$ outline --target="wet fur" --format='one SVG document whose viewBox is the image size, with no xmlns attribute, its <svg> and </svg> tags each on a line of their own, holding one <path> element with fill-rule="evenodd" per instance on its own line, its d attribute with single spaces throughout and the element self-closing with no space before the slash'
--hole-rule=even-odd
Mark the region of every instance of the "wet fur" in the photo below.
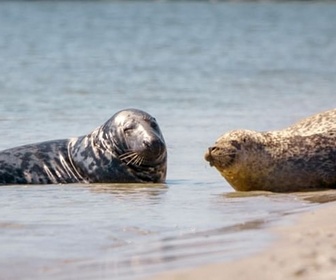
<svg viewBox="0 0 336 280">
<path fill-rule="evenodd" d="M 78 182 L 85 183 L 124 183 L 161 182 L 165 181 L 167 165 L 167 154 L 164 139 L 157 123 L 153 117 L 142 111 L 134 109 L 128 109 L 117 113 L 105 123 L 87 135 L 76 138 L 50 141 L 13 148 L 0 152 L 0 184 L 39 184 L 74 183 Z M 124 127 L 130 124 L 134 127 Z M 129 148 L 129 142 L 133 144 Z M 132 137 L 127 137 L 128 133 Z"/>
</svg>

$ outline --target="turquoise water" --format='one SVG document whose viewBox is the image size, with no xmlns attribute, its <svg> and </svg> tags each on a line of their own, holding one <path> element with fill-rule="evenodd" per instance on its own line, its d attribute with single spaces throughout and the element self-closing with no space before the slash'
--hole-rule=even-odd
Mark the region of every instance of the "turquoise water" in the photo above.
<svg viewBox="0 0 336 280">
<path fill-rule="evenodd" d="M 7 279 L 129 279 L 145 276 L 155 272 L 237 258 L 262 248 L 273 238 L 264 231 L 269 225 L 282 219 L 285 214 L 304 210 L 314 206 L 294 194 L 280 195 L 232 196 L 233 190 L 203 158 L 204 151 L 224 132 L 238 128 L 261 130 L 280 129 L 305 116 L 334 107 L 336 46 L 336 11 L 334 3 L 304 2 L 262 3 L 156 2 L 64 1 L 0 1 L 0 109 L 1 149 L 23 144 L 87 134 L 121 108 L 135 107 L 148 111 L 158 120 L 168 146 L 168 172 L 166 185 L 97 185 L 1 186 L 0 207 L 0 274 Z"/>
</svg>

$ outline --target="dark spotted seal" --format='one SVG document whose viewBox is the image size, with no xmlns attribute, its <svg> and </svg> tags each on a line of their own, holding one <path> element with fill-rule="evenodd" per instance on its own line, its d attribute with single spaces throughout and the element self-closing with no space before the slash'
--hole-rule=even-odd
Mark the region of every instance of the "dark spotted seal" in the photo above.
<svg viewBox="0 0 336 280">
<path fill-rule="evenodd" d="M 127 109 L 117 113 L 101 126 L 87 135 L 76 138 L 50 141 L 13 148 L 0 152 L 0 184 L 48 184 L 81 182 L 86 183 L 138 183 L 151 182 L 156 183 L 165 181 L 167 165 L 167 153 L 164 139 L 157 122 L 152 116 L 143 111 L 135 109 Z"/>
<path fill-rule="evenodd" d="M 336 109 L 318 114 L 305 119 L 284 130 L 264 132 L 258 132 L 247 130 L 237 130 L 226 133 L 217 140 L 214 146 L 209 148 L 205 155 L 205 159 L 220 172 L 223 177 L 230 183 L 235 190 L 242 191 L 261 190 L 279 192 L 304 191 L 336 187 Z"/>
</svg>

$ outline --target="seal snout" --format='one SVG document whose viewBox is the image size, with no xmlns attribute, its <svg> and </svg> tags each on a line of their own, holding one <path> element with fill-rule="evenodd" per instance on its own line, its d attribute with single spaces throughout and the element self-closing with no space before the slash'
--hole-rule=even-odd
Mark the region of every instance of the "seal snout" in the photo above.
<svg viewBox="0 0 336 280">
<path fill-rule="evenodd" d="M 214 165 L 214 159 L 212 155 L 212 152 L 218 148 L 215 147 L 209 147 L 207 152 L 206 152 L 204 157 L 206 161 L 208 161 L 211 167 L 212 166 Z"/>
<path fill-rule="evenodd" d="M 146 140 L 147 139 L 143 140 L 143 144 L 145 148 L 150 150 L 152 152 L 160 152 L 160 151 L 164 145 L 160 139 L 156 139 Z"/>
<path fill-rule="evenodd" d="M 151 146 L 151 142 L 147 140 L 143 140 L 143 143 L 146 148 L 150 148 Z"/>
<path fill-rule="evenodd" d="M 165 143 L 159 138 L 154 138 L 149 139 L 144 139 L 143 142 L 143 149 L 141 153 L 147 160 L 148 161 L 155 161 L 162 158 L 163 155 L 164 157 L 165 151 Z"/>
</svg>

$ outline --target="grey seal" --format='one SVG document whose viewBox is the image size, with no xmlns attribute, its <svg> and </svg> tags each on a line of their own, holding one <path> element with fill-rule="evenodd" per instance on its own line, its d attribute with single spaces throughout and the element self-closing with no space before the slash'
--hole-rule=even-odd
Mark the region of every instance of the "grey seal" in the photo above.
<svg viewBox="0 0 336 280">
<path fill-rule="evenodd" d="M 49 141 L 12 148 L 0 152 L 0 184 L 62 184 L 79 182 L 84 183 L 160 183 L 165 181 L 167 168 L 167 152 L 165 142 L 156 119 L 147 113 L 137 109 L 127 109 L 118 112 L 102 125 L 87 135 L 73 138 Z"/>
<path fill-rule="evenodd" d="M 248 130 L 235 130 L 224 134 L 205 153 L 205 159 L 216 168 L 236 191 L 247 191 L 258 190 L 278 192 L 284 192 L 305 191 L 330 188 L 336 188 L 336 109 L 320 113 L 304 119 L 289 127 L 282 130 L 260 132 Z"/>
</svg>

